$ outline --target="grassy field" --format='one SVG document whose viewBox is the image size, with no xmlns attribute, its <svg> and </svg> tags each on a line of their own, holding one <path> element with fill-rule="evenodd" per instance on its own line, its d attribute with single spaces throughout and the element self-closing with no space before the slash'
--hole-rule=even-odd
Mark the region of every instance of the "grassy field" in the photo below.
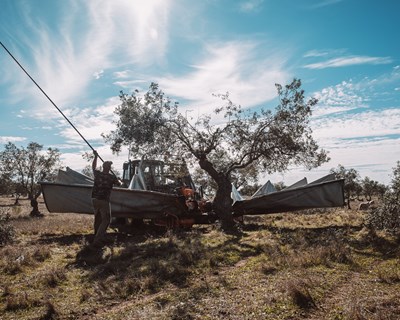
<svg viewBox="0 0 400 320">
<path fill-rule="evenodd" d="M 226 235 L 214 226 L 197 226 L 189 231 L 169 231 L 144 228 L 122 234 L 111 228 L 108 234 L 108 243 L 101 252 L 89 252 L 85 248 L 91 238 L 93 217 L 88 215 L 48 213 L 41 200 L 39 207 L 44 218 L 29 218 L 30 207 L 27 200 L 21 200 L 21 206 L 13 206 L 13 198 L 0 198 L 0 209 L 3 214 L 9 213 L 15 232 L 15 242 L 0 247 L 0 319 L 7 319 L 400 319 L 400 237 L 371 231 L 363 227 L 363 212 L 341 209 L 245 217 L 241 235 Z"/>
</svg>

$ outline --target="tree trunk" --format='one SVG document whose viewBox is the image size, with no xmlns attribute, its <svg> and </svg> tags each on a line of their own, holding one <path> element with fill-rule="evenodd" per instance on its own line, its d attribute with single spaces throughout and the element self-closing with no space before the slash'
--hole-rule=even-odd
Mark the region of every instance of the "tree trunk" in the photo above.
<svg viewBox="0 0 400 320">
<path fill-rule="evenodd" d="M 221 225 L 224 231 L 232 231 L 234 228 L 234 222 L 232 212 L 232 204 L 233 202 L 231 196 L 232 187 L 229 175 L 219 172 L 217 172 L 213 165 L 207 159 L 204 154 L 199 160 L 199 164 L 201 168 L 207 172 L 214 180 L 217 184 L 218 188 L 215 197 L 213 201 L 213 210 L 217 215 L 221 221 Z"/>
<path fill-rule="evenodd" d="M 19 205 L 19 199 L 21 195 L 19 193 L 15 193 L 15 200 L 14 205 Z"/>
<path fill-rule="evenodd" d="M 29 197 L 31 200 L 32 211 L 30 212 L 30 216 L 35 217 L 41 217 L 44 215 L 39 211 L 38 207 L 38 203 L 37 198 L 40 196 L 41 192 L 38 192 L 38 193 L 34 195 L 30 194 L 29 193 Z"/>
<path fill-rule="evenodd" d="M 213 201 L 213 211 L 217 214 L 221 221 L 221 225 L 223 230 L 228 231 L 232 230 L 234 227 L 234 222 L 232 212 L 232 207 L 233 201 L 231 197 L 232 186 L 230 180 L 226 177 L 221 177 L 217 182 L 218 188 L 215 197 Z"/>
</svg>

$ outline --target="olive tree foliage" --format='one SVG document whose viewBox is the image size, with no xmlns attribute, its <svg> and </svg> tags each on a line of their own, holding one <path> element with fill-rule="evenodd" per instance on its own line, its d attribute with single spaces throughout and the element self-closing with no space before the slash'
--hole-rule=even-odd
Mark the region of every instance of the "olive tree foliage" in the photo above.
<svg viewBox="0 0 400 320">
<path fill-rule="evenodd" d="M 26 194 L 31 201 L 33 208 L 37 210 L 37 204 L 36 199 L 41 195 L 41 190 L 37 182 L 45 179 L 49 180 L 56 175 L 57 170 L 60 166 L 60 152 L 56 149 L 49 148 L 45 151 L 42 151 L 43 146 L 34 142 L 30 142 L 26 148 L 22 147 L 18 147 L 14 144 L 9 142 L 0 153 L 0 163 L 2 173 L 8 175 L 13 182 L 15 188 L 19 188 L 18 192 Z"/>
<path fill-rule="evenodd" d="M 308 168 L 317 167 L 328 160 L 326 152 L 319 147 L 313 138 L 309 122 L 312 109 L 318 101 L 313 98 L 306 100 L 299 80 L 295 79 L 286 86 L 276 85 L 279 101 L 274 112 L 263 108 L 258 111 L 245 110 L 231 101 L 228 94 L 220 95 L 222 105 L 215 109 L 213 114 L 203 114 L 192 122 L 179 112 L 177 103 L 166 97 L 157 84 L 153 83 L 142 97 L 137 90 L 131 95 L 121 92 L 120 96 L 121 104 L 114 110 L 117 117 L 116 130 L 103 137 L 111 144 L 111 149 L 115 152 L 119 152 L 122 146 L 127 146 L 133 154 L 139 156 L 146 154 L 151 157 L 168 153 L 183 157 L 190 163 L 197 163 L 211 178 L 217 187 L 213 203 L 213 210 L 220 217 L 223 227 L 229 227 L 233 224 L 232 212 L 231 185 L 234 175 L 243 169 L 252 166 L 258 171 L 269 173 L 286 170 L 289 165 L 303 165 Z M 216 124 L 214 119 L 222 116 L 223 120 Z"/>
<path fill-rule="evenodd" d="M 344 165 L 339 164 L 337 168 L 331 168 L 330 172 L 335 174 L 336 179 L 344 179 L 344 195 L 348 208 L 351 209 L 350 203 L 351 199 L 358 196 L 362 190 L 360 182 L 360 176 L 357 170 L 352 168 L 348 169 L 343 166 Z"/>
<path fill-rule="evenodd" d="M 274 186 L 277 191 L 280 191 L 286 188 L 287 187 L 283 181 L 279 181 L 281 182 L 274 183 Z"/>
<path fill-rule="evenodd" d="M 3 194 L 6 195 L 12 194 L 14 191 L 13 181 L 12 180 L 9 173 L 4 172 L 0 172 L 0 194 L 3 195 Z"/>
<path fill-rule="evenodd" d="M 368 177 L 365 177 L 361 182 L 362 192 L 363 196 L 365 196 L 367 201 L 371 200 L 373 196 L 377 196 L 382 199 L 386 191 L 386 186 L 382 184 L 377 181 L 373 180 Z"/>
<path fill-rule="evenodd" d="M 94 153 L 92 152 L 84 152 L 81 157 L 91 164 L 87 164 L 81 171 L 82 174 L 92 179 L 94 179 L 94 175 L 92 165 L 92 163 L 94 159 Z M 121 177 L 121 174 L 118 169 L 117 171 L 113 165 L 112 164 L 111 169 L 112 174 L 119 178 Z M 98 162 L 98 165 L 100 164 L 100 167 L 98 166 L 97 169 L 102 170 L 102 167 L 101 162 Z"/>
<path fill-rule="evenodd" d="M 384 229 L 397 232 L 400 231 L 400 161 L 398 161 L 397 166 L 393 168 L 393 174 L 392 178 L 391 183 L 387 189 L 383 197 L 382 205 L 374 209 L 369 211 L 366 218 L 368 224 L 371 228 L 380 229 Z"/>
</svg>

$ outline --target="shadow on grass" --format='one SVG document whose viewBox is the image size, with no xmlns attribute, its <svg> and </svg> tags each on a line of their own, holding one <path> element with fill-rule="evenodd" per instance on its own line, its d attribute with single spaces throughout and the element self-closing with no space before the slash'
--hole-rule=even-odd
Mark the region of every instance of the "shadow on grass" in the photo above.
<svg viewBox="0 0 400 320">
<path fill-rule="evenodd" d="M 371 256 L 381 256 L 385 258 L 395 257 L 399 254 L 400 240 L 399 236 L 395 239 L 388 239 L 388 237 L 380 236 L 373 230 L 369 230 L 362 224 L 355 226 L 346 225 L 342 226 L 308 227 L 289 228 L 272 226 L 267 224 L 249 223 L 242 226 L 243 231 L 268 231 L 275 235 L 281 244 L 289 244 L 295 247 L 302 246 L 329 245 L 340 242 L 349 246 L 355 251 L 361 254 Z M 362 237 L 354 237 L 357 232 L 363 233 Z"/>
<path fill-rule="evenodd" d="M 249 257 L 258 255 L 261 251 L 255 246 L 241 243 L 242 236 L 228 236 L 217 233 L 217 237 L 221 236 L 216 245 L 211 245 L 205 241 L 204 236 L 205 229 L 188 231 L 169 231 L 162 234 L 128 237 L 117 245 L 106 246 L 102 249 L 94 250 L 84 248 L 78 253 L 76 266 L 89 269 L 88 280 L 92 283 L 96 283 L 107 293 L 111 296 L 117 295 L 123 298 L 139 292 L 152 293 L 158 292 L 167 286 L 172 285 L 182 289 L 190 286 L 189 279 L 193 279 L 194 275 L 210 272 L 218 272 L 219 267 L 233 266 L 239 261 Z"/>
<path fill-rule="evenodd" d="M 201 244 L 200 237 L 190 231 L 190 235 L 182 233 L 178 234 L 150 235 L 146 237 L 136 236 L 127 239 L 118 250 L 111 246 L 94 250 L 89 247 L 82 249 L 77 256 L 77 266 L 90 268 L 89 278 L 90 282 L 96 282 L 103 292 L 112 296 L 116 295 L 122 298 L 138 292 L 157 292 L 169 284 L 179 287 L 187 287 L 187 280 L 203 257 L 206 248 Z"/>
<path fill-rule="evenodd" d="M 377 234 L 374 230 L 366 229 L 366 232 L 362 236 L 357 239 L 350 239 L 349 243 L 358 253 L 367 256 L 380 256 L 385 259 L 398 257 L 400 253 L 400 235 L 397 235 L 397 237 L 388 237 Z"/>
<path fill-rule="evenodd" d="M 56 244 L 60 246 L 70 246 L 74 244 L 77 244 L 88 243 L 92 241 L 93 235 L 83 234 L 74 234 L 64 235 L 48 233 L 42 233 L 40 239 L 36 241 L 40 244 Z"/>
<path fill-rule="evenodd" d="M 21 205 L 19 204 L 0 204 L 0 207 L 18 207 Z"/>
</svg>

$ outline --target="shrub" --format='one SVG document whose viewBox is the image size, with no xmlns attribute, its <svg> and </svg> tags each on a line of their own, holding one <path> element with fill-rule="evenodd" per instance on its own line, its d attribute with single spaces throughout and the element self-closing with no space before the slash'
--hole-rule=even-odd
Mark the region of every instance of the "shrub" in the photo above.
<svg viewBox="0 0 400 320">
<path fill-rule="evenodd" d="M 32 255 L 32 256 L 36 261 L 41 262 L 42 262 L 51 257 L 51 251 L 49 247 L 45 246 L 40 246 L 36 248 Z"/>
<path fill-rule="evenodd" d="M 0 212 L 0 246 L 2 246 L 8 243 L 12 242 L 15 236 L 15 231 L 13 226 L 12 226 L 9 221 L 10 217 L 9 213 L 5 214 L 2 212 Z"/>
<path fill-rule="evenodd" d="M 55 308 L 53 304 L 49 300 L 46 304 L 46 311 L 44 315 L 39 318 L 39 320 L 46 320 L 57 319 L 58 317 L 58 313 Z"/>
<path fill-rule="evenodd" d="M 400 160 L 397 164 L 397 167 L 393 168 L 393 176 L 390 187 L 384 196 L 382 206 L 376 209 L 370 210 L 367 215 L 366 218 L 367 225 L 372 228 L 379 229 L 386 229 L 392 231 L 400 231 Z"/>
<path fill-rule="evenodd" d="M 27 294 L 23 293 L 24 294 L 14 295 L 10 295 L 6 300 L 5 310 L 8 311 L 15 311 L 29 308 L 31 304 Z"/>
<path fill-rule="evenodd" d="M 384 229 L 392 231 L 400 231 L 400 203 L 396 193 L 390 191 L 385 194 L 383 201 L 382 206 L 378 207 L 369 211 L 366 216 L 366 222 L 369 227 L 375 229 L 382 230 Z"/>
<path fill-rule="evenodd" d="M 305 282 L 300 280 L 293 280 L 288 283 L 287 292 L 291 299 L 293 303 L 302 309 L 308 309 L 315 308 L 317 307 L 313 297 L 312 296 L 309 290 L 308 286 L 310 285 Z"/>
<path fill-rule="evenodd" d="M 50 268 L 52 269 L 46 271 L 43 276 L 43 283 L 49 287 L 54 288 L 58 286 L 60 282 L 61 282 L 67 279 L 65 271 L 63 268 Z"/>
</svg>

